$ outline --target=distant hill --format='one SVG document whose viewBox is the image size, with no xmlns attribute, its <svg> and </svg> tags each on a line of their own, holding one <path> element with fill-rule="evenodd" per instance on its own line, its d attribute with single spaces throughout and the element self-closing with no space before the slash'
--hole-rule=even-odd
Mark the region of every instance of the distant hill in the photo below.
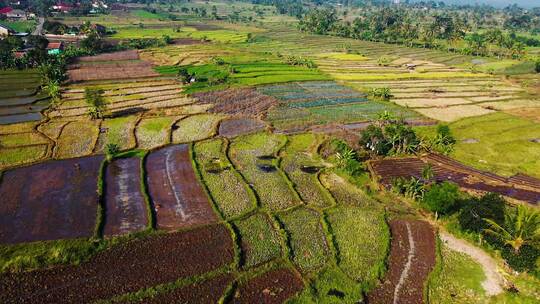
<svg viewBox="0 0 540 304">
<path fill-rule="evenodd" d="M 443 0 L 443 2 L 450 4 L 476 4 L 474 3 L 483 4 L 489 4 L 496 7 L 504 7 L 515 3 L 522 7 L 529 8 L 536 7 L 540 7 L 540 0 Z M 419 0 L 414 2 L 419 2 Z"/>
</svg>

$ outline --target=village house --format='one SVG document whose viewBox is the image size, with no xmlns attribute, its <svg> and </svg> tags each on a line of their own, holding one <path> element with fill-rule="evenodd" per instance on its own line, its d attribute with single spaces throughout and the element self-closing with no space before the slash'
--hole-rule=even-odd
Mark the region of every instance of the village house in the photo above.
<svg viewBox="0 0 540 304">
<path fill-rule="evenodd" d="M 63 42 L 49 42 L 46 48 L 49 55 L 58 55 L 64 50 L 64 46 Z"/>
</svg>

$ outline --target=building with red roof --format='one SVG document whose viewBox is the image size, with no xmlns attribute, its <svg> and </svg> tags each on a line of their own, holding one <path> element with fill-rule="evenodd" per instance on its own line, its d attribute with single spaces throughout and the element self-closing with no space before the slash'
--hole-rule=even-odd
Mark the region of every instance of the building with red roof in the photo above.
<svg viewBox="0 0 540 304">
<path fill-rule="evenodd" d="M 6 15 L 14 10 L 12 9 L 14 8 L 8 7 L 3 7 L 5 8 L 0 8 L 0 14 L 2 14 Z"/>
</svg>

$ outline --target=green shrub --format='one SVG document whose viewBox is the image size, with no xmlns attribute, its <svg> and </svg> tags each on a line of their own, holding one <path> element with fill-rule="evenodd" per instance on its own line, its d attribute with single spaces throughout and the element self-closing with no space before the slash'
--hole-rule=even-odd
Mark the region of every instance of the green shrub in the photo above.
<svg viewBox="0 0 540 304">
<path fill-rule="evenodd" d="M 459 208 L 461 194 L 458 185 L 446 181 L 439 184 L 435 184 L 430 187 L 425 193 L 423 197 L 422 204 L 425 208 L 433 212 L 436 212 L 440 214 L 445 215 L 455 212 Z"/>
<path fill-rule="evenodd" d="M 535 63 L 535 69 L 536 73 L 540 73 L 540 59 L 538 59 Z"/>
<path fill-rule="evenodd" d="M 392 96 L 390 88 L 386 87 L 382 87 L 380 88 L 372 88 L 369 94 L 370 96 L 384 100 L 389 100 Z"/>
<path fill-rule="evenodd" d="M 488 226 L 484 219 L 489 219 L 494 221 L 499 224 L 504 224 L 505 200 L 500 195 L 493 193 L 489 193 L 480 198 L 472 198 L 462 203 L 462 207 L 458 216 L 458 220 L 462 230 L 479 233 L 488 227 Z"/>
<path fill-rule="evenodd" d="M 512 247 L 508 246 L 504 246 L 501 251 L 501 255 L 512 268 L 513 269 L 520 272 L 527 271 L 537 276 L 540 276 L 540 268 L 538 264 L 540 257 L 540 249 L 536 247 L 529 245 L 525 245 L 520 248 L 519 254 L 515 252 Z"/>
</svg>

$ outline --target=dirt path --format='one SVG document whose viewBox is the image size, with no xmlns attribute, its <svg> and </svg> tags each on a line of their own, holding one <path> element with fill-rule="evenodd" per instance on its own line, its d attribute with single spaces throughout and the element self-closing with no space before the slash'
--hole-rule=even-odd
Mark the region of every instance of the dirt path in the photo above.
<svg viewBox="0 0 540 304">
<path fill-rule="evenodd" d="M 455 237 L 445 232 L 440 231 L 439 238 L 452 250 L 466 254 L 481 265 L 487 278 L 481 283 L 487 295 L 491 296 L 499 294 L 503 292 L 504 279 L 501 274 L 497 270 L 497 265 L 492 257 L 491 257 L 480 249 L 463 240 L 455 238 Z"/>
</svg>

